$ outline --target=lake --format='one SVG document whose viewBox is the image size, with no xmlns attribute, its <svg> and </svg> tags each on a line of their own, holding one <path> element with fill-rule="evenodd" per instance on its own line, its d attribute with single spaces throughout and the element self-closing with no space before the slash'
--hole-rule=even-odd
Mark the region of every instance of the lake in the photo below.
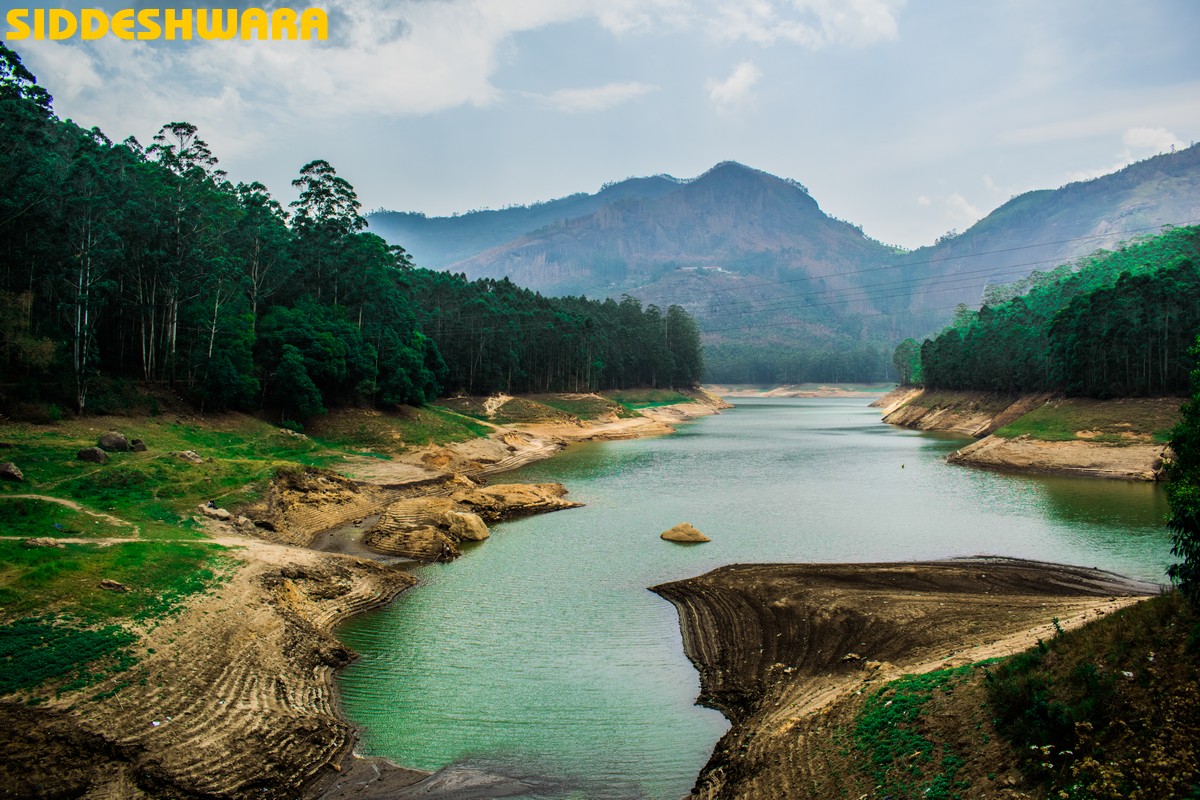
<svg viewBox="0 0 1200 800">
<path fill-rule="evenodd" d="M 496 478 L 496 482 L 562 481 L 586 507 L 505 523 L 456 562 L 413 567 L 422 583 L 386 608 L 352 619 L 337 634 L 363 657 L 338 675 L 343 710 L 362 730 L 362 751 L 408 766 L 433 770 L 457 763 L 546 780 L 544 787 L 523 797 L 647 798 L 675 800 L 687 793 L 727 724 L 719 713 L 695 706 L 699 677 L 683 654 L 675 610 L 646 587 L 738 562 L 908 561 L 986 554 L 1055 561 L 1110 570 L 1161 583 L 1170 560 L 1165 497 L 1157 485 L 1079 478 L 1008 475 L 946 465 L 943 458 L 969 439 L 891 428 L 861 399 L 739 399 L 737 408 L 684 426 L 672 437 L 573 446 L 554 458 Z M 714 539 L 703 545 L 680 545 L 659 540 L 659 533 L 686 520 Z"/>
</svg>

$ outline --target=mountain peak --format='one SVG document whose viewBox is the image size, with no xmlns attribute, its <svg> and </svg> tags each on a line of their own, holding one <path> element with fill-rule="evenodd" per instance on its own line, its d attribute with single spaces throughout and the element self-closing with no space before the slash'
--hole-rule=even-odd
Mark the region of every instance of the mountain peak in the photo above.
<svg viewBox="0 0 1200 800">
<path fill-rule="evenodd" d="M 754 168 L 732 160 L 727 160 L 718 163 L 692 181 L 694 183 L 714 183 L 729 184 L 736 183 L 747 184 L 756 183 L 762 185 L 785 185 L 799 190 L 807 195 L 808 191 L 807 187 L 795 180 L 779 177 L 770 173 Z"/>
</svg>

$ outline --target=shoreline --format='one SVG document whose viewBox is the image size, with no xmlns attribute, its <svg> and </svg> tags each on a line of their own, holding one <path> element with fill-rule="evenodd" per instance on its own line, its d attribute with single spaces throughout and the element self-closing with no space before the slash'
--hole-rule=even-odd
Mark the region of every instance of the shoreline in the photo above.
<svg viewBox="0 0 1200 800">
<path fill-rule="evenodd" d="M 1068 630 L 1152 595 L 1157 587 L 1091 569 L 992 557 L 976 557 L 944 561 L 860 564 L 760 564 L 724 566 L 702 576 L 651 587 L 676 607 L 686 653 L 702 677 L 699 703 L 723 712 L 731 724 L 697 779 L 690 798 L 743 797 L 765 800 L 815 797 L 811 781 L 815 761 L 808 755 L 823 716 L 853 701 L 867 690 L 906 674 L 964 665 L 1021 651 L 1054 634 L 1056 624 Z"/>
<path fill-rule="evenodd" d="M 402 789 L 422 780 L 421 797 L 467 797 L 463 788 L 496 786 L 501 775 L 439 776 L 356 755 L 359 731 L 344 718 L 333 675 L 354 656 L 333 634 L 335 627 L 359 613 L 386 605 L 417 582 L 397 559 L 371 553 L 341 554 L 312 548 L 321 532 L 358 522 L 399 500 L 436 494 L 455 481 L 458 470 L 476 471 L 480 479 L 556 453 L 572 441 L 665 434 L 673 430 L 669 424 L 713 413 L 728 404 L 698 391 L 686 407 L 661 407 L 635 417 L 561 426 L 493 427 L 492 436 L 443 447 L 422 447 L 393 462 L 364 457 L 361 462 L 391 465 L 386 472 L 354 479 L 316 468 L 295 469 L 273 483 L 256 510 L 238 507 L 258 520 L 222 509 L 200 509 L 205 544 L 226 549 L 212 589 L 192 596 L 177 612 L 161 619 L 133 622 L 129 628 L 137 637 L 135 667 L 100 679 L 85 690 L 46 696 L 29 705 L 19 696 L 0 699 L 0 739 L 10 756 L 0 763 L 0 783 L 18 796 L 82 796 L 133 798 L 341 798 L 397 797 Z"/>
<path fill-rule="evenodd" d="M 1052 394 L 999 394 L 976 391 L 933 391 L 903 385 L 870 405 L 881 409 L 883 423 L 916 430 L 952 432 L 975 439 L 947 457 L 947 463 L 1006 472 L 1058 475 L 1151 482 L 1164 480 L 1165 466 L 1173 456 L 1169 448 L 1158 436 L 1178 420 L 1182 398 L 1122 398 L 1104 401 L 1084 398 L 1067 398 Z"/>
<path fill-rule="evenodd" d="M 479 456 L 477 439 L 455 445 L 423 447 L 407 458 L 393 460 L 403 465 L 427 464 L 432 460 L 462 468 L 464 461 L 475 466 L 469 477 L 483 479 L 553 457 L 571 444 L 600 441 L 616 441 L 674 433 L 672 425 L 701 418 L 733 407 L 705 389 L 699 391 L 694 402 L 641 409 L 639 418 L 578 425 L 535 423 L 498 428 L 487 440 L 500 440 L 512 453 L 487 466 L 471 460 Z M 406 767 L 381 756 L 360 756 L 356 751 L 358 736 L 356 727 L 353 741 L 332 773 L 312 780 L 302 793 L 305 800 L 400 800 L 423 797 L 470 800 L 477 797 L 509 796 L 526 787 L 521 778 L 490 773 L 476 768 L 459 769 L 454 765 L 433 772 Z M 336 622 L 333 629 L 358 614 L 387 605 L 418 582 L 401 588 L 390 600 L 350 613 Z M 386 480 L 393 474 L 376 466 L 371 478 Z M 422 476 L 409 484 L 434 483 L 434 479 Z M 339 704 L 335 708 L 340 719 L 350 725 Z M 336 682 L 330 673 L 330 689 L 336 695 Z M 442 474 L 443 480 L 453 480 L 456 473 Z M 373 558 L 388 558 L 387 554 L 376 552 Z M 434 495 L 418 495 L 415 499 Z M 479 794 L 490 791 L 500 794 Z"/>
</svg>

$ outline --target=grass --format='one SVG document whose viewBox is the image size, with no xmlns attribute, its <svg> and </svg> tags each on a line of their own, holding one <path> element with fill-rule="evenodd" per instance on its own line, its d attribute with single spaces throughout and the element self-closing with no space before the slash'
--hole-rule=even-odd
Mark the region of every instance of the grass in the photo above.
<svg viewBox="0 0 1200 800">
<path fill-rule="evenodd" d="M 1169 441 L 1171 430 L 1180 418 L 1179 407 L 1182 401 L 1174 398 L 1141 398 L 1103 401 L 1081 398 L 1070 398 L 1047 403 L 997 431 L 995 435 L 1007 438 L 1025 436 L 1044 441 L 1072 441 L 1085 440 L 1119 445 L 1148 441 L 1165 444 Z"/>
<path fill-rule="evenodd" d="M 867 699 L 855 723 L 853 737 L 855 748 L 867 758 L 872 781 L 877 785 L 879 795 L 934 800 L 955 800 L 970 784 L 957 777 L 966 760 L 944 742 L 935 742 L 930 736 L 925 719 L 934 707 L 935 698 L 946 696 L 967 679 L 979 664 L 915 675 L 908 675 L 891 682 Z"/>
<path fill-rule="evenodd" d="M 406 407 L 387 414 L 359 409 L 338 410 L 309 422 L 309 430 L 319 440 L 333 447 L 377 454 L 384 457 L 402 452 L 409 447 L 433 444 L 441 445 L 486 436 L 492 429 L 459 410 L 442 404 L 416 408 Z"/>
<path fill-rule="evenodd" d="M 604 396 L 630 409 L 635 409 L 661 406 L 692 402 L 693 398 L 687 395 L 672 389 L 631 389 L 603 392 Z"/>
<path fill-rule="evenodd" d="M 1067 800 L 1159 800 L 1200 797 L 1200 677 L 1200 613 L 1174 592 L 1142 603 L 1063 634 L 1003 663 L 988 676 L 988 698 L 1000 731 L 1022 756 L 1022 770 L 1045 789 L 1046 795 Z"/>
<path fill-rule="evenodd" d="M 577 395 L 561 394 L 532 395 L 529 399 L 582 420 L 591 421 L 610 415 L 621 417 L 634 417 L 638 415 L 628 407 L 616 401 L 594 394 Z"/>
<path fill-rule="evenodd" d="M 132 649 L 137 637 L 115 624 L 88 629 L 69 619 L 52 617 L 23 618 L 0 628 L 0 696 L 35 687 L 50 681 L 60 682 L 57 690 L 61 693 L 93 685 L 109 675 L 123 671 L 136 663 Z"/>
<path fill-rule="evenodd" d="M 220 546 L 204 542 L 170 541 L 133 541 L 107 545 L 67 544 L 63 547 L 25 547 L 20 540 L 0 540 L 0 617 L 9 619 L 45 613 L 65 613 L 92 624 L 118 618 L 134 621 L 151 620 L 173 611 L 192 594 L 207 590 L 230 572 L 236 561 Z M 107 578 L 129 587 L 128 593 L 102 589 L 99 583 Z"/>
</svg>

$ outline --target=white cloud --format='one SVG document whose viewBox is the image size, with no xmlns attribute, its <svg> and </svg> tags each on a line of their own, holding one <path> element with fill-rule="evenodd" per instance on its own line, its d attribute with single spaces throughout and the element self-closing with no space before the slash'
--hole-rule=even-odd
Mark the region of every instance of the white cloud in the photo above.
<svg viewBox="0 0 1200 800">
<path fill-rule="evenodd" d="M 762 71 L 750 61 L 745 61 L 737 65 L 729 76 L 724 81 L 709 80 L 706 84 L 710 99 L 719 111 L 727 111 L 744 104 L 751 99 L 753 88 L 762 77 Z"/>
<path fill-rule="evenodd" d="M 1169 150 L 1182 148 L 1186 145 L 1173 133 L 1163 128 L 1136 127 L 1125 131 L 1122 137 L 1123 143 L 1131 148 L 1146 150 L 1154 152 L 1165 152 Z"/>
<path fill-rule="evenodd" d="M 606 110 L 656 91 L 658 87 L 638 82 L 625 82 L 623 83 L 610 83 L 602 86 L 585 88 L 562 89 L 543 96 L 543 100 L 555 108 L 569 113 L 580 112 L 596 112 Z"/>
<path fill-rule="evenodd" d="M 1115 162 L 1109 165 L 1091 169 L 1072 171 L 1067 177 L 1068 182 L 1091 180 L 1122 169 L 1138 160 L 1176 149 L 1181 149 L 1188 146 L 1173 133 L 1164 128 L 1136 127 L 1125 130 L 1121 138 L 1125 149 L 1117 154 Z"/>
<path fill-rule="evenodd" d="M 917 204 L 922 207 L 927 207 L 931 206 L 933 202 L 931 198 L 925 195 L 921 195 L 916 198 Z"/>
<path fill-rule="evenodd" d="M 898 16 L 906 0 L 734 0 L 720 3 L 706 23 L 710 34 L 719 40 L 734 40 L 743 39 L 769 46 L 781 41 L 795 43 L 811 49 L 819 49 L 833 45 L 862 46 L 898 38 Z"/>
<path fill-rule="evenodd" d="M 946 199 L 946 204 L 951 213 L 956 215 L 970 224 L 982 218 L 984 214 L 980 209 L 975 206 L 962 195 L 956 192 L 949 195 Z"/>
</svg>

